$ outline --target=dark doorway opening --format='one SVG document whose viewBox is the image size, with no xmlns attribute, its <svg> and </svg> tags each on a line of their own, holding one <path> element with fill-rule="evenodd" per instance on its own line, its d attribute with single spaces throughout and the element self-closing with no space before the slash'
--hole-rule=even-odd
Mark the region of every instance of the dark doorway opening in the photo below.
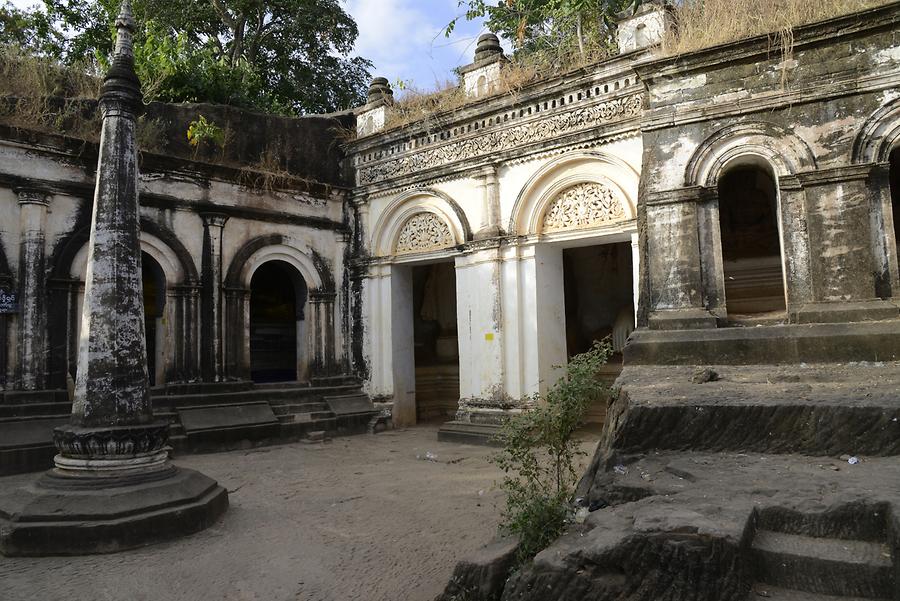
<svg viewBox="0 0 900 601">
<path fill-rule="evenodd" d="M 270 261 L 257 268 L 251 280 L 250 311 L 250 341 L 251 379 L 258 383 L 294 381 L 298 380 L 298 352 L 306 293 L 305 283 L 293 267 L 283 261 Z"/>
<path fill-rule="evenodd" d="M 766 314 L 782 314 L 786 308 L 780 232 L 778 222 L 778 203 L 775 179 L 769 168 L 753 165 L 735 167 L 723 175 L 718 185 L 721 238 L 726 302 L 729 319 L 739 318 L 744 315 L 757 317 Z"/>
<path fill-rule="evenodd" d="M 145 335 L 149 382 L 151 386 L 162 385 L 164 377 L 158 376 L 158 371 L 160 367 L 160 356 L 163 350 L 163 320 L 166 298 L 166 282 L 164 272 L 156 260 L 146 253 L 142 253 L 142 276 L 144 311 Z"/>
<path fill-rule="evenodd" d="M 627 338 L 634 329 L 634 299 L 632 254 L 630 243 L 615 243 L 567 249 L 563 251 L 563 259 L 567 353 L 569 358 L 589 350 L 595 341 L 610 337 L 614 353 L 602 371 L 601 378 L 604 383 L 611 384 L 622 370 L 623 357 L 622 352 Z M 599 399 L 591 407 L 587 417 L 587 421 L 600 423 L 605 420 L 606 399 Z"/>
<path fill-rule="evenodd" d="M 456 279 L 454 262 L 444 262 L 436 264 L 412 267 L 413 290 L 415 378 L 416 382 L 416 421 L 446 421 L 455 417 L 458 407 L 460 393 L 459 380 L 459 361 L 457 321 Z"/>
</svg>

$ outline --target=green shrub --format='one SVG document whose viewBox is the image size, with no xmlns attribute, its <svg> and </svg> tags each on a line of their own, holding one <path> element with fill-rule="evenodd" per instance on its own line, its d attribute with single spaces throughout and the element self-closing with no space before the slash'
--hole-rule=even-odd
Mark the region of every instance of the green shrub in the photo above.
<svg viewBox="0 0 900 601">
<path fill-rule="evenodd" d="M 565 373 L 549 390 L 543 398 L 536 394 L 531 401 L 531 408 L 505 422 L 499 435 L 503 448 L 493 461 L 506 473 L 500 487 L 508 494 L 501 528 L 505 533 L 517 536 L 521 542 L 518 555 L 519 562 L 527 561 L 562 534 L 572 513 L 571 501 L 578 478 L 575 466 L 576 457 L 582 454 L 573 438 L 574 433 L 582 424 L 589 406 L 608 392 L 608 387 L 599 380 L 599 370 L 613 354 L 609 338 L 595 343 L 588 352 L 573 357 L 565 369 Z"/>
<path fill-rule="evenodd" d="M 187 132 L 187 138 L 190 145 L 196 148 L 205 143 L 209 143 L 221 148 L 225 143 L 225 133 L 223 129 L 212 122 L 207 120 L 204 115 L 199 115 L 199 119 L 190 122 Z"/>
</svg>

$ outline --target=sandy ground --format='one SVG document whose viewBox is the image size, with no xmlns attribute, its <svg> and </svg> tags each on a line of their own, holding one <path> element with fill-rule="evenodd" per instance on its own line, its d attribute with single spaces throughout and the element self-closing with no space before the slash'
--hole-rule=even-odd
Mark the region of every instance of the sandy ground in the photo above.
<svg viewBox="0 0 900 601">
<path fill-rule="evenodd" d="M 495 484 L 501 474 L 487 459 L 494 452 L 488 448 L 436 442 L 436 428 L 419 428 L 337 439 L 327 444 L 286 446 L 180 458 L 176 463 L 199 470 L 216 479 L 230 491 L 231 508 L 215 527 L 186 539 L 114 555 L 73 558 L 0 559 L 0 598 L 4 601 L 155 601 L 256 600 L 349 601 L 430 601 L 443 589 L 457 560 L 489 541 L 496 532 L 502 501 Z M 26 476 L 0 478 L 0 486 L 14 486 L 30 478 Z M 437 456 L 434 460 L 423 459 L 427 451 Z"/>
</svg>

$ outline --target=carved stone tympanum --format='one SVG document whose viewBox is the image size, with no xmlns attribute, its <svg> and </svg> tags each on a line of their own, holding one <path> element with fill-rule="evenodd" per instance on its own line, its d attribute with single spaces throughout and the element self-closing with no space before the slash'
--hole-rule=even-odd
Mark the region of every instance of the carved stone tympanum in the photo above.
<svg viewBox="0 0 900 601">
<path fill-rule="evenodd" d="M 543 225 L 543 232 L 550 232 L 579 229 L 594 227 L 625 218 L 624 208 L 617 194 L 611 188 L 599 183 L 590 182 L 577 184 L 564 190 L 553 200 L 544 216 Z"/>
<path fill-rule="evenodd" d="M 433 213 L 423 212 L 413 216 L 403 226 L 398 237 L 395 249 L 396 254 L 419 252 L 442 249 L 455 246 L 456 241 L 448 225 L 439 217 Z"/>
</svg>

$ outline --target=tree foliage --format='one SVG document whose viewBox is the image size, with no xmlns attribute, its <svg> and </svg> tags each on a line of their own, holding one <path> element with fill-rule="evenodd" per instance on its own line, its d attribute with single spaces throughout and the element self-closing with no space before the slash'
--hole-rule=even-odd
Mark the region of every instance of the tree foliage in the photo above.
<svg viewBox="0 0 900 601">
<path fill-rule="evenodd" d="M 571 512 L 571 500 L 577 480 L 575 460 L 580 453 L 572 435 L 580 427 L 591 404 L 609 391 L 599 380 L 599 371 L 613 353 L 608 339 L 595 343 L 588 352 L 573 357 L 567 365 L 564 376 L 553 385 L 543 398 L 535 396 L 532 408 L 508 420 L 501 429 L 499 439 L 503 447 L 494 462 L 506 473 L 501 486 L 508 496 L 502 529 L 520 539 L 519 560 L 528 560 L 562 534 Z"/>
<path fill-rule="evenodd" d="M 135 37 L 136 65 L 149 98 L 165 101 L 208 101 L 289 113 L 328 112 L 363 103 L 371 62 L 350 55 L 359 30 L 338 0 L 133 0 L 133 9 L 140 28 Z M 0 10 L 0 43 L 15 44 L 32 52 L 53 57 L 68 65 L 91 58 L 100 72 L 114 49 L 113 23 L 119 8 L 120 0 L 43 0 L 43 8 L 23 12 L 6 3 Z"/>
<path fill-rule="evenodd" d="M 501 0 L 497 2 L 489 0 L 460 0 L 459 5 L 466 10 L 462 18 L 469 20 L 485 18 L 487 28 L 512 42 L 517 54 L 554 53 L 560 56 L 577 53 L 584 57 L 593 49 L 610 47 L 613 43 L 616 14 L 628 8 L 636 8 L 642 0 Z M 454 28 L 458 19 L 451 22 L 447 28 L 448 35 Z"/>
</svg>

